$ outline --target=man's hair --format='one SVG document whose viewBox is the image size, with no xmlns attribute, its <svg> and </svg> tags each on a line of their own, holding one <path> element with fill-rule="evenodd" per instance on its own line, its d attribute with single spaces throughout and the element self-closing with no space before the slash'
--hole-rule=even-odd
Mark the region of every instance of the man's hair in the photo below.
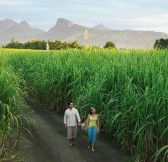
<svg viewBox="0 0 168 162">
<path fill-rule="evenodd" d="M 70 102 L 69 105 L 72 103 L 73 105 L 73 102 Z"/>
</svg>

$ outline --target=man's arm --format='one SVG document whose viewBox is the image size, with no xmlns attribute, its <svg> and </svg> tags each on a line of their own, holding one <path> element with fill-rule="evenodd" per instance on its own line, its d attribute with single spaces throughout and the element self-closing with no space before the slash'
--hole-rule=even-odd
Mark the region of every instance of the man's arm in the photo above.
<svg viewBox="0 0 168 162">
<path fill-rule="evenodd" d="M 65 110 L 64 117 L 64 125 L 66 129 L 67 127 L 67 112 Z"/>
<path fill-rule="evenodd" d="M 78 124 L 79 123 L 81 122 L 80 116 L 78 110 L 76 112 Z"/>
</svg>

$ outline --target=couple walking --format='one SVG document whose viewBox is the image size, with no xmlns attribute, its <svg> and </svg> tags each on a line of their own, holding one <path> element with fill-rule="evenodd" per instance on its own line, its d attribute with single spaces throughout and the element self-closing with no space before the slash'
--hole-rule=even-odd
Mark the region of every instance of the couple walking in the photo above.
<svg viewBox="0 0 168 162">
<path fill-rule="evenodd" d="M 64 123 L 65 127 L 67 130 L 67 137 L 69 141 L 69 147 L 71 148 L 75 145 L 75 141 L 77 133 L 77 126 L 79 126 L 81 125 L 80 121 L 81 122 L 80 116 L 77 109 L 75 108 L 74 107 L 73 103 L 71 103 L 70 102 L 69 107 L 65 112 L 64 117 Z M 99 117 L 97 113 L 96 115 L 96 109 L 92 107 L 91 106 L 90 112 L 85 123 L 86 125 L 86 129 L 88 133 L 88 141 L 89 143 L 88 148 L 92 150 L 93 151 L 95 151 L 96 136 L 97 132 L 99 129 Z"/>
</svg>

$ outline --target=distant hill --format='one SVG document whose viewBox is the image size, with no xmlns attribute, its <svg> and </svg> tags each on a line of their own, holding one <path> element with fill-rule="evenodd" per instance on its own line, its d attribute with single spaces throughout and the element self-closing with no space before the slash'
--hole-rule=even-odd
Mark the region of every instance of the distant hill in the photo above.
<svg viewBox="0 0 168 162">
<path fill-rule="evenodd" d="M 10 19 L 4 19 L 6 20 L 1 20 L 0 23 L 0 43 L 7 43 L 11 41 L 11 39 L 13 39 L 21 41 L 21 42 L 26 41 L 33 39 L 35 39 L 39 37 L 39 35 L 41 35 L 45 33 L 43 30 L 35 28 L 33 28 L 25 21 L 19 22 L 21 23 L 16 23 L 16 22 Z"/>
<path fill-rule="evenodd" d="M 100 30 L 111 30 L 111 29 L 103 25 L 105 24 L 101 23 L 99 24 L 94 26 L 93 29 Z"/>
<path fill-rule="evenodd" d="M 117 47 L 120 48 L 143 48 L 147 49 L 152 48 L 156 39 L 164 38 L 168 38 L 167 34 L 161 32 L 147 31 L 122 30 L 112 30 L 103 25 L 102 23 L 91 28 L 73 23 L 72 21 L 64 19 L 65 18 L 59 18 L 54 26 L 46 32 L 40 29 L 34 28 L 33 28 L 25 21 L 19 22 L 21 23 L 17 23 L 14 21 L 9 19 L 1 20 L 0 23 L 0 44 L 6 43 L 11 41 L 11 39 L 17 40 L 23 42 L 34 39 L 44 40 L 48 40 L 49 39 L 52 41 L 58 40 L 65 41 L 72 41 L 76 40 L 81 44 L 86 44 L 102 46 L 108 41 L 110 41 L 114 42 Z"/>
</svg>

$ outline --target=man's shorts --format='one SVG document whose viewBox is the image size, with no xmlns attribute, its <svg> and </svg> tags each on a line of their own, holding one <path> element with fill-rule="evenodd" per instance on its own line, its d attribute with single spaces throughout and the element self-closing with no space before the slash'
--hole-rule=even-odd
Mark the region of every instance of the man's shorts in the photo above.
<svg viewBox="0 0 168 162">
<path fill-rule="evenodd" d="M 74 138 L 75 140 L 77 133 L 77 126 L 73 126 L 72 128 L 72 126 L 68 126 L 67 129 L 67 138 L 70 139 Z"/>
</svg>

